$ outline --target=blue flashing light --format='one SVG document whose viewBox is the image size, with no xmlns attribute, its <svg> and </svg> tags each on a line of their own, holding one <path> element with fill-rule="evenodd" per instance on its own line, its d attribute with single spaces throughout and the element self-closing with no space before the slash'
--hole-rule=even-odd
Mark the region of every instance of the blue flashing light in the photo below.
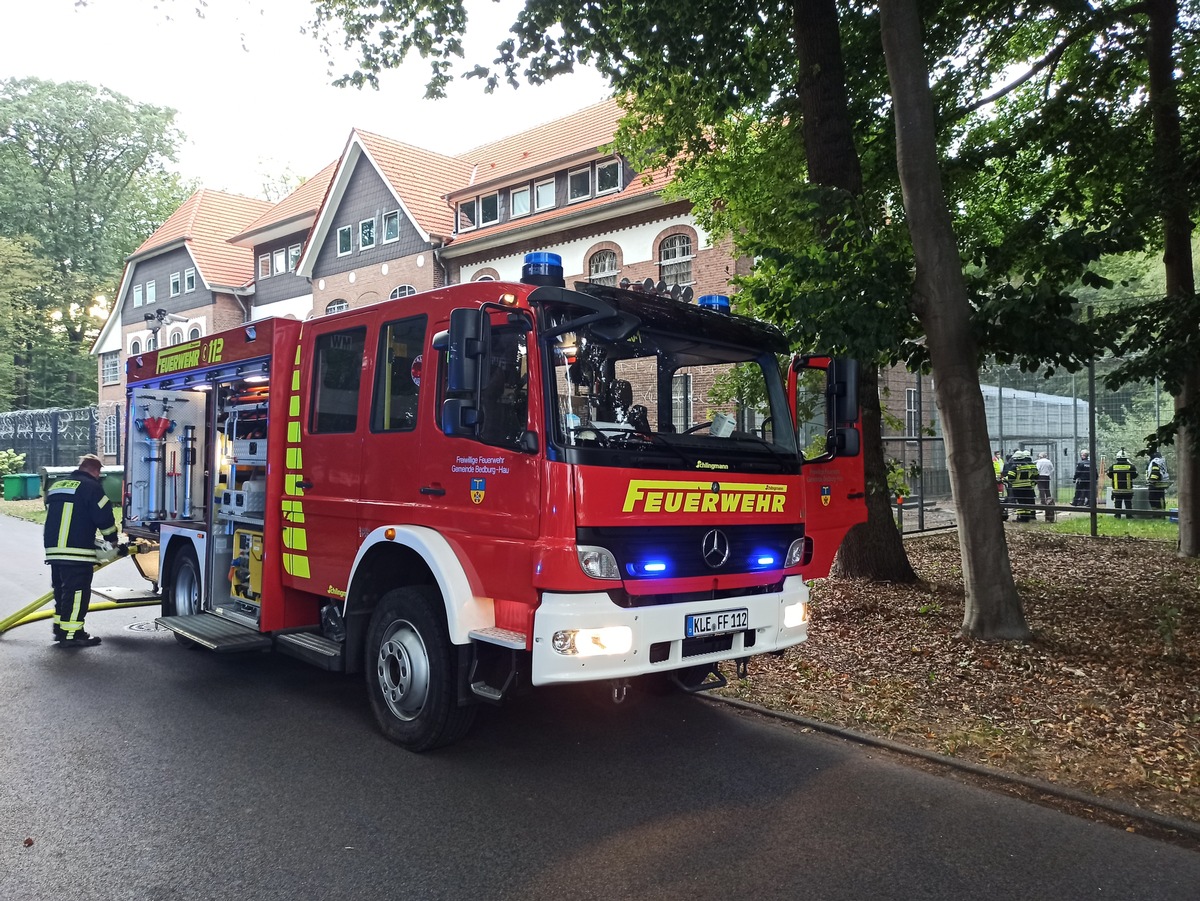
<svg viewBox="0 0 1200 901">
<path fill-rule="evenodd" d="M 637 563 L 630 563 L 626 564 L 626 569 L 630 576 L 635 577 L 661 576 L 666 574 L 669 567 L 667 561 L 651 559 Z"/>
<path fill-rule="evenodd" d="M 555 253 L 547 252 L 532 252 L 525 255 L 522 271 L 522 282 L 528 284 L 557 286 L 562 287 L 565 283 L 561 256 Z"/>
<path fill-rule="evenodd" d="M 730 313 L 730 301 L 728 296 L 717 294 L 701 295 L 697 301 L 697 305 L 702 308 L 711 310 L 722 313 Z"/>
<path fill-rule="evenodd" d="M 666 571 L 666 564 L 659 562 L 651 562 L 644 565 L 644 570 L 648 573 L 658 573 Z"/>
<path fill-rule="evenodd" d="M 756 558 L 757 565 L 764 566 L 771 566 L 776 562 L 774 556 L 763 555 Z"/>
</svg>

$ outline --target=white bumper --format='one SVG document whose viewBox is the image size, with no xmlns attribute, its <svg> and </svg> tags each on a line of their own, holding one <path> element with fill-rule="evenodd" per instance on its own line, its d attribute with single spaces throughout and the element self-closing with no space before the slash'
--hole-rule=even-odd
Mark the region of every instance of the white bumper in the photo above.
<svg viewBox="0 0 1200 901">
<path fill-rule="evenodd" d="M 807 618 L 793 626 L 785 626 L 785 611 L 799 604 L 808 604 L 809 591 L 801 577 L 787 577 L 780 592 L 653 606 L 626 608 L 615 605 L 606 592 L 571 594 L 545 593 L 535 615 L 532 654 L 532 680 L 533 686 L 624 678 L 700 664 L 740 658 L 793 646 L 807 639 Z M 690 615 L 710 613 L 745 608 L 749 616 L 747 630 L 733 633 L 731 646 L 726 650 L 685 656 L 685 618 Z M 581 656 L 554 651 L 553 635 L 560 631 L 624 626 L 631 630 L 634 642 L 627 652 L 619 655 Z M 747 648 L 747 633 L 753 633 L 753 644 Z M 651 663 L 651 648 L 656 645 L 655 661 Z"/>
</svg>

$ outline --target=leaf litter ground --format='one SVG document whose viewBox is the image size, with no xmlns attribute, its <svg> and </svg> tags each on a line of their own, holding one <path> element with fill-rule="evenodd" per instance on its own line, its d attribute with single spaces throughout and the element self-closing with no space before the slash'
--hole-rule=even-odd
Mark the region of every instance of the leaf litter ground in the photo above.
<svg viewBox="0 0 1200 901">
<path fill-rule="evenodd" d="M 1030 526 L 1007 526 L 1010 560 L 1034 639 L 1024 643 L 985 643 L 962 638 L 963 592 L 959 549 L 954 532 L 907 538 L 909 559 L 924 582 L 915 586 L 830 579 L 816 585 L 809 641 L 779 656 L 753 657 L 747 680 L 732 683 L 721 693 L 769 708 L 1050 783 L 1177 819 L 1200 823 L 1200 560 L 1180 558 L 1169 543 L 1129 538 L 1093 538 L 1048 534 Z M 1112 820 L 1092 810 L 1076 811 Z"/>
</svg>

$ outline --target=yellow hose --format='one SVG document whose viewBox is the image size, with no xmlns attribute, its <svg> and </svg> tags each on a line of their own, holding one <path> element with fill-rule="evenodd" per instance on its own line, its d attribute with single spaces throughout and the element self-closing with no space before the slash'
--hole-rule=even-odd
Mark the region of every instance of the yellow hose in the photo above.
<svg viewBox="0 0 1200 901">
<path fill-rule="evenodd" d="M 53 594 L 51 590 L 20 610 L 0 621 L 0 636 L 12 628 L 52 617 L 54 612 L 48 610 L 40 612 L 40 608 L 53 601 Z M 127 602 L 103 601 L 96 602 L 89 605 L 89 612 L 131 607 L 155 605 L 161 603 L 161 599 L 139 599 Z M 115 561 L 111 560 L 96 565 L 95 572 Z"/>
</svg>

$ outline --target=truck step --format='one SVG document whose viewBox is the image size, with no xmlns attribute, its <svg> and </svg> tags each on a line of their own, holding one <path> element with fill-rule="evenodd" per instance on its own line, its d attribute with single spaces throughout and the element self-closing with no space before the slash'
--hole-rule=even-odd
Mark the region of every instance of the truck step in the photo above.
<svg viewBox="0 0 1200 901">
<path fill-rule="evenodd" d="M 335 672 L 344 671 L 345 666 L 344 647 L 343 643 L 333 641 L 317 633 L 307 632 L 294 632 L 277 635 L 275 639 L 277 650 L 282 653 L 291 656 L 328 671 Z"/>
<path fill-rule="evenodd" d="M 527 646 L 525 635 L 515 631 L 494 627 L 488 628 L 469 631 L 469 638 L 486 643 L 498 645 L 502 647 L 518 650 L 524 650 Z"/>
<path fill-rule="evenodd" d="M 156 623 L 204 647 L 219 652 L 239 652 L 266 649 L 272 647 L 272 638 L 249 627 L 214 614 L 202 613 L 194 615 L 157 617 Z"/>
</svg>

